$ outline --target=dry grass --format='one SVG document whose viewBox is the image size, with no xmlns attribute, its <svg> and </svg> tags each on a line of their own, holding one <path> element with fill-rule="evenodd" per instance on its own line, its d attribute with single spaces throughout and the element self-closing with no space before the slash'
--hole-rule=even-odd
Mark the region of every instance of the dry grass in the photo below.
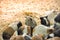
<svg viewBox="0 0 60 40">
<path fill-rule="evenodd" d="M 52 9 L 59 11 L 60 11 L 60 0 L 17 0 L 19 1 L 15 0 L 0 0 L 0 33 L 3 32 L 3 31 L 8 25 L 9 24 L 14 21 L 18 21 L 18 20 L 22 22 L 24 25 L 25 20 L 24 22 L 25 18 L 25 16 L 28 14 L 25 14 L 25 12 L 29 12 L 27 11 L 32 12 L 34 13 L 32 14 L 27 13 L 29 14 L 28 15 L 35 17 L 33 18 L 38 21 L 36 21 L 39 25 L 40 23 L 39 24 L 40 19 L 39 21 L 39 16 L 44 16 L 45 15 L 44 12 Z M 7 25 L 7 26 L 6 27 L 6 25 Z"/>
</svg>

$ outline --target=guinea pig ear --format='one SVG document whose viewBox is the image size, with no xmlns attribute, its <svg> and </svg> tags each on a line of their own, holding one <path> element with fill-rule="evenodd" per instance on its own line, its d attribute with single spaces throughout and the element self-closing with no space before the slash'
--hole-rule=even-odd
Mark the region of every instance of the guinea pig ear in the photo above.
<svg viewBox="0 0 60 40">
<path fill-rule="evenodd" d="M 17 26 L 18 28 L 22 26 L 22 23 L 20 22 L 18 22 Z"/>
<path fill-rule="evenodd" d="M 43 19 L 43 17 L 40 17 L 40 19 Z"/>
<path fill-rule="evenodd" d="M 53 33 L 54 31 L 54 29 L 47 29 L 47 33 Z"/>
<path fill-rule="evenodd" d="M 45 16 L 45 18 L 48 18 L 48 16 Z"/>
</svg>

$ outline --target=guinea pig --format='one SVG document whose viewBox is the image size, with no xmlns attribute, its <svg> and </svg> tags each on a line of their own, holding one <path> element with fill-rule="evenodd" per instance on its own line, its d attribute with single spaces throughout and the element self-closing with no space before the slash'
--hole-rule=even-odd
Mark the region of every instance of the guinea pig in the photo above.
<svg viewBox="0 0 60 40">
<path fill-rule="evenodd" d="M 3 40 L 9 40 L 14 33 L 18 28 L 22 26 L 22 23 L 20 21 L 16 21 L 16 22 L 11 23 L 7 29 L 3 31 L 5 32 L 2 33 L 2 36 Z"/>
</svg>

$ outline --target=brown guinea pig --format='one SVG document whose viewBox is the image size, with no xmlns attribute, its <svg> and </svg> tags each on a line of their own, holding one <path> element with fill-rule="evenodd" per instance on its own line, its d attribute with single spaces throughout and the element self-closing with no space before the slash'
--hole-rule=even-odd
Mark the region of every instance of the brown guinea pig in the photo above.
<svg viewBox="0 0 60 40">
<path fill-rule="evenodd" d="M 25 40 L 23 36 L 21 35 L 13 37 L 9 40 Z"/>
<path fill-rule="evenodd" d="M 52 38 L 46 40 L 60 40 L 60 37 L 54 37 Z"/>
<path fill-rule="evenodd" d="M 32 40 L 43 40 L 43 35 L 41 34 L 39 34 L 34 36 L 33 35 Z"/>
</svg>

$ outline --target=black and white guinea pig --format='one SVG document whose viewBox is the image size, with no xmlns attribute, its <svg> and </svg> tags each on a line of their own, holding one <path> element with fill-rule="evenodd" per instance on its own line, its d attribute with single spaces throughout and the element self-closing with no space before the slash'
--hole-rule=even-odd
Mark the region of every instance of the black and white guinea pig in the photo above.
<svg viewBox="0 0 60 40">
<path fill-rule="evenodd" d="M 47 26 L 51 26 L 51 23 L 53 25 L 54 24 L 54 20 L 57 15 L 58 15 L 57 11 L 53 10 L 49 10 L 51 11 L 46 11 L 45 14 L 47 14 L 43 17 L 40 17 L 41 23 L 43 25 Z"/>
<path fill-rule="evenodd" d="M 47 17 L 49 16 L 44 16 L 46 17 L 40 17 L 41 23 L 41 24 L 46 26 L 50 26 L 50 23 Z"/>
</svg>

